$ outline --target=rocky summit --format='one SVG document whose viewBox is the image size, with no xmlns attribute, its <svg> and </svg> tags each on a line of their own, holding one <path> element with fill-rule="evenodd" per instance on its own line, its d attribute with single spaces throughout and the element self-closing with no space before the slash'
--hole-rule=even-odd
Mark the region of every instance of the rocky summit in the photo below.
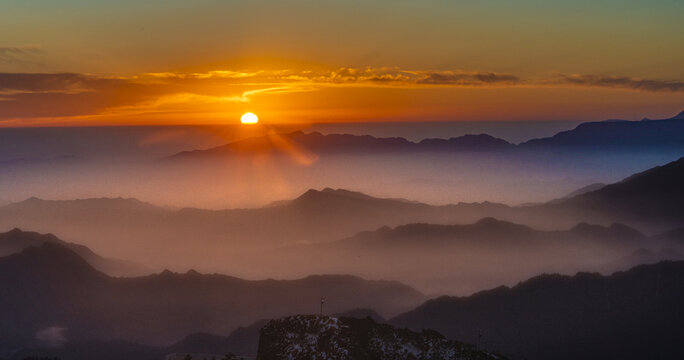
<svg viewBox="0 0 684 360">
<path fill-rule="evenodd" d="M 310 315 L 301 315 L 272 320 L 261 329 L 257 360 L 278 360 L 282 359 L 295 360 L 323 359 L 334 360 L 363 360 L 367 359 L 380 360 L 445 360 L 468 359 L 479 360 L 506 359 L 500 355 L 477 350 L 475 346 L 446 338 L 436 331 L 428 330 L 417 332 L 377 323 L 370 318 L 361 319 L 342 317 L 333 317 Z"/>
</svg>

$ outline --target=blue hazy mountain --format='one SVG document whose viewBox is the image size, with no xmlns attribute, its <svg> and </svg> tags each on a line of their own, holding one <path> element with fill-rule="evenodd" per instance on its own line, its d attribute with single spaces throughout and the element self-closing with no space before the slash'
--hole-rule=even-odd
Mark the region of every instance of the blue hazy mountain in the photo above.
<svg viewBox="0 0 684 360">
<path fill-rule="evenodd" d="M 680 227 L 684 225 L 684 173 L 684 157 L 675 161 L 632 175 L 619 182 L 601 187 L 596 190 L 587 192 L 538 207 L 543 212 L 551 213 L 556 212 L 555 216 L 560 216 L 564 212 L 583 212 L 587 217 L 606 218 L 631 224 L 636 226 L 649 223 L 653 226 L 658 226 L 668 228 Z"/>
<path fill-rule="evenodd" d="M 671 118 L 656 120 L 644 119 L 640 121 L 612 120 L 583 123 L 571 130 L 561 132 L 551 137 L 535 139 L 522 143 L 519 147 L 526 149 L 538 149 L 542 148 L 553 149 L 584 149 L 588 150 L 607 149 L 631 149 L 641 151 L 660 148 L 665 149 L 684 149 L 684 111 Z"/>
<path fill-rule="evenodd" d="M 184 151 L 172 156 L 173 159 L 207 158 L 258 153 L 287 153 L 293 147 L 299 150 L 319 155 L 324 154 L 360 154 L 443 152 L 466 152 L 528 150 L 573 150 L 592 151 L 613 149 L 625 151 L 666 150 L 671 151 L 684 150 L 684 111 L 671 118 L 656 120 L 645 119 L 640 121 L 614 120 L 580 123 L 575 129 L 560 132 L 550 137 L 529 140 L 518 145 L 512 144 L 502 139 L 485 134 L 467 135 L 445 139 L 429 138 L 414 142 L 401 137 L 377 137 L 366 135 L 306 133 L 301 131 L 250 138 L 203 150 Z"/>
<path fill-rule="evenodd" d="M 490 151 L 511 149 L 515 146 L 506 141 L 485 134 L 475 135 L 467 135 L 446 139 L 425 139 L 418 142 L 413 142 L 401 137 L 383 138 L 375 137 L 368 135 L 332 134 L 325 135 L 318 132 L 307 133 L 298 131 L 290 133 L 251 138 L 204 150 L 197 150 L 182 152 L 171 157 L 175 159 L 206 157 L 219 157 L 236 154 L 271 153 L 282 153 L 286 154 L 291 151 L 293 146 L 296 150 L 316 154 L 377 154 L 403 152 L 416 152 L 473 151 Z"/>
</svg>

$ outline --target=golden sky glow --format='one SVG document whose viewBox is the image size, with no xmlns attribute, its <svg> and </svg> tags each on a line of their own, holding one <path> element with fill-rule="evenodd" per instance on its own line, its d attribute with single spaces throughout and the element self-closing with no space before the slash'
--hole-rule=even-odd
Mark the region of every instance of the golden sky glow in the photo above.
<svg viewBox="0 0 684 360">
<path fill-rule="evenodd" d="M 683 3 L 668 1 L 503 1 L 477 2 L 428 0 L 419 2 L 374 0 L 361 2 L 201 1 L 106 2 L 73 0 L 50 3 L 28 0 L 0 3 L 0 126 L 151 124 L 220 124 L 253 110 L 265 123 L 302 123 L 344 121 L 495 120 L 592 120 L 610 117 L 664 117 L 684 109 L 684 33 L 678 30 Z"/>
</svg>

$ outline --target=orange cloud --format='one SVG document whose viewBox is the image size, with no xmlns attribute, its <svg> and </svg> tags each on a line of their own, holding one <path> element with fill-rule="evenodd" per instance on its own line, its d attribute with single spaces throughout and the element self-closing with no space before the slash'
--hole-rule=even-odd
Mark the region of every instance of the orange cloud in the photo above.
<svg viewBox="0 0 684 360">
<path fill-rule="evenodd" d="M 298 93 L 317 92 L 325 89 L 346 88 L 356 92 L 356 96 L 348 94 L 338 98 L 317 98 L 320 109 L 314 111 L 343 114 L 353 111 L 359 113 L 365 108 L 369 115 L 376 118 L 381 111 L 391 115 L 397 113 L 381 108 L 378 103 L 398 103 L 412 99 L 385 98 L 386 94 L 373 95 L 362 89 L 402 89 L 414 91 L 437 90 L 445 88 L 462 89 L 533 88 L 576 87 L 591 87 L 656 92 L 684 92 L 684 83 L 680 81 L 666 81 L 602 75 L 562 74 L 540 79 L 527 79 L 511 74 L 491 72 L 450 70 L 410 70 L 395 68 L 361 68 L 346 67 L 334 69 L 292 69 L 248 71 L 224 70 L 185 73 L 175 72 L 147 73 L 130 76 L 110 77 L 69 73 L 40 74 L 32 73 L 0 73 L 0 120 L 5 124 L 31 123 L 32 119 L 48 122 L 62 122 L 77 121 L 92 124 L 118 122 L 135 123 L 136 119 L 148 118 L 153 115 L 189 122 L 198 122 L 228 112 L 232 116 L 257 102 L 260 110 L 274 113 L 311 111 L 315 108 L 305 98 L 288 96 Z M 404 113 L 416 113 L 417 110 L 404 103 Z M 373 99 L 377 104 L 369 104 L 366 99 Z M 278 99 L 287 95 L 287 101 Z"/>
</svg>

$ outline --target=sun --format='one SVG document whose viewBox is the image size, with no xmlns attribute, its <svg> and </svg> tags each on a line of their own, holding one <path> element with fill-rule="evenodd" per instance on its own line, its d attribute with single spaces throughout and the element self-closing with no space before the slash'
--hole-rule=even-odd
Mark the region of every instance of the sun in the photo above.
<svg viewBox="0 0 684 360">
<path fill-rule="evenodd" d="M 250 112 L 243 114 L 241 118 L 241 123 L 244 124 L 254 124 L 258 123 L 258 117 L 254 114 Z"/>
</svg>

